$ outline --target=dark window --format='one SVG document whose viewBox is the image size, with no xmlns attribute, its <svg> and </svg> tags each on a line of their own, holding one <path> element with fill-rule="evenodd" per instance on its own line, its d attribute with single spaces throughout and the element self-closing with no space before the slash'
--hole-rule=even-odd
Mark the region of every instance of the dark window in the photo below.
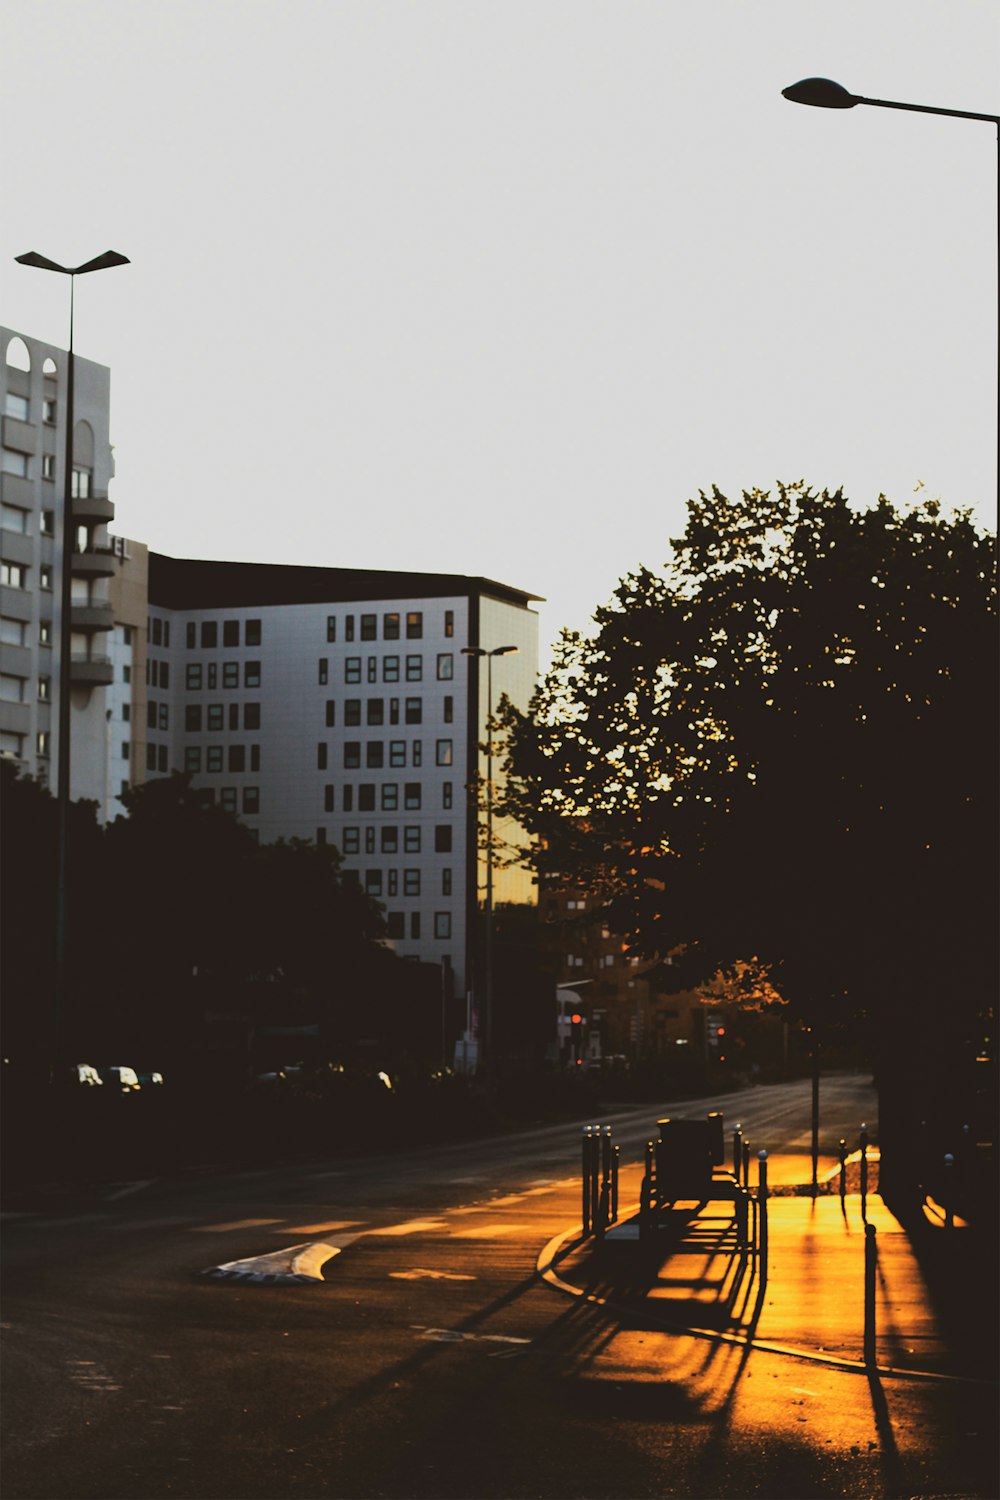
<svg viewBox="0 0 1000 1500">
<path fill-rule="evenodd" d="M 326 726 L 333 727 L 336 723 L 336 700 L 326 700 Z"/>
<path fill-rule="evenodd" d="M 236 814 L 237 806 L 237 792 L 236 788 L 221 788 L 219 797 L 220 805 L 224 811 Z"/>
<path fill-rule="evenodd" d="M 328 642 L 335 642 L 337 637 L 336 628 L 336 616 L 327 616 L 327 628 L 326 637 Z"/>
<path fill-rule="evenodd" d="M 341 795 L 343 811 L 348 812 L 353 811 L 354 805 L 354 789 L 352 784 L 347 784 L 342 787 Z"/>
<path fill-rule="evenodd" d="M 360 768 L 361 762 L 361 741 L 346 741 L 343 747 L 343 765 L 345 769 L 353 769 Z"/>
<path fill-rule="evenodd" d="M 185 732 L 200 732 L 202 725 L 202 710 L 201 705 L 194 705 L 188 704 L 185 708 Z"/>
<path fill-rule="evenodd" d="M 169 662 L 163 661 L 160 665 L 160 686 L 166 690 L 169 686 Z"/>
<path fill-rule="evenodd" d="M 365 829 L 365 850 L 366 854 L 374 854 L 376 850 L 376 831 L 374 827 L 369 825 Z"/>
<path fill-rule="evenodd" d="M 444 868 L 441 872 L 441 893 L 445 896 L 452 896 L 452 872 L 451 868 Z"/>
<path fill-rule="evenodd" d="M 156 729 L 157 725 L 157 705 L 155 701 L 149 700 L 147 706 L 147 728 Z"/>
<path fill-rule="evenodd" d="M 355 622 L 353 614 L 345 616 L 345 640 L 350 642 L 355 640 Z"/>
<path fill-rule="evenodd" d="M 422 723 L 422 700 L 417 697 L 405 699 L 405 723 L 409 725 L 416 725 Z"/>
<path fill-rule="evenodd" d="M 443 702 L 443 722 L 452 724 L 454 716 L 454 700 L 452 695 L 445 695 Z"/>
<path fill-rule="evenodd" d="M 386 918 L 386 931 L 388 939 L 401 940 L 405 938 L 404 913 L 396 911 L 387 913 Z"/>
<path fill-rule="evenodd" d="M 259 813 L 260 801 L 259 787 L 243 787 L 242 796 L 242 810 L 244 814 L 255 814 Z"/>
<path fill-rule="evenodd" d="M 211 732 L 215 732 L 222 731 L 224 726 L 224 706 L 221 704 L 209 704 L 207 710 L 207 729 Z"/>
<path fill-rule="evenodd" d="M 436 939 L 450 939 L 451 935 L 451 915 L 447 912 L 435 912 L 434 917 L 434 935 Z"/>
<path fill-rule="evenodd" d="M 244 685 L 247 687 L 259 687 L 261 680 L 261 665 L 259 661 L 247 661 L 244 665 Z"/>
<path fill-rule="evenodd" d="M 200 747 L 196 746 L 186 746 L 184 754 L 184 767 L 185 771 L 195 773 L 201 773 L 202 753 Z"/>
<path fill-rule="evenodd" d="M 156 771 L 156 751 L 157 747 L 152 743 L 148 743 L 146 753 L 146 767 L 147 771 Z"/>
<path fill-rule="evenodd" d="M 210 773 L 221 773 L 223 769 L 223 750 L 221 746 L 209 746 L 206 751 L 206 770 Z"/>
<path fill-rule="evenodd" d="M 420 767 L 422 763 L 422 740 L 416 739 L 411 742 L 411 760 L 414 767 Z"/>
<path fill-rule="evenodd" d="M 315 842 L 317 846 L 322 846 L 326 844 L 327 840 L 327 835 L 325 827 L 317 827 L 316 832 Z"/>
<path fill-rule="evenodd" d="M 381 852 L 389 854 L 395 854 L 398 850 L 398 827 L 394 825 L 384 825 L 381 830 Z"/>
<path fill-rule="evenodd" d="M 400 617 L 398 613 L 386 613 L 383 617 L 383 638 L 386 640 L 398 640 L 400 637 Z"/>
<path fill-rule="evenodd" d="M 261 706 L 259 702 L 249 702 L 244 704 L 243 713 L 243 726 L 245 730 L 256 730 L 260 728 L 261 720 Z"/>
<path fill-rule="evenodd" d="M 260 771 L 260 744 L 254 744 L 250 746 L 250 771 L 255 772 Z"/>
<path fill-rule="evenodd" d="M 407 810 L 419 810 L 421 806 L 421 784 L 419 783 L 406 783 L 404 787 L 404 805 Z"/>
<path fill-rule="evenodd" d="M 240 624 L 239 620 L 226 620 L 223 624 L 223 643 L 224 647 L 238 647 L 240 643 Z"/>
<path fill-rule="evenodd" d="M 169 648 L 170 644 L 170 620 L 165 620 L 163 628 L 163 643 L 165 647 Z"/>
<path fill-rule="evenodd" d="M 367 659 L 367 679 L 369 683 L 375 683 L 378 679 L 378 658 L 370 655 Z"/>
<path fill-rule="evenodd" d="M 158 618 L 154 618 L 152 622 L 152 639 L 154 645 L 162 645 L 162 620 Z"/>
<path fill-rule="evenodd" d="M 435 828 L 435 852 L 452 852 L 452 829 L 450 825 L 437 825 Z"/>
<path fill-rule="evenodd" d="M 381 726 L 384 722 L 384 700 L 380 698 L 371 698 L 367 700 L 367 722 L 369 726 Z"/>
<path fill-rule="evenodd" d="M 421 612 L 408 612 L 406 618 L 406 635 L 407 639 L 421 639 L 423 634 L 423 617 Z"/>
<path fill-rule="evenodd" d="M 216 663 L 208 663 L 206 678 L 207 686 L 210 690 L 216 688 L 217 674 Z"/>
<path fill-rule="evenodd" d="M 203 621 L 201 624 L 201 645 L 202 649 L 211 649 L 217 646 L 218 631 L 217 622 L 213 621 Z M 154 632 L 154 642 L 156 638 Z"/>
<path fill-rule="evenodd" d="M 399 725 L 399 698 L 391 698 L 389 706 L 389 719 L 390 725 Z"/>
<path fill-rule="evenodd" d="M 372 641 L 377 639 L 377 616 L 374 614 L 362 614 L 360 618 L 360 638 L 364 641 Z"/>
<path fill-rule="evenodd" d="M 318 661 L 318 681 L 320 685 L 325 685 L 328 681 L 328 659 L 321 657 Z"/>
<path fill-rule="evenodd" d="M 262 637 L 262 624 L 259 618 L 245 620 L 244 642 L 247 647 L 260 646 Z"/>
<path fill-rule="evenodd" d="M 317 746 L 317 768 L 321 770 L 327 769 L 328 761 L 328 748 L 326 742 L 320 742 Z"/>
<path fill-rule="evenodd" d="M 240 744 L 228 746 L 228 768 L 231 773 L 242 773 L 245 769 L 246 755 L 244 746 Z"/>
<path fill-rule="evenodd" d="M 326 784 L 324 791 L 324 810 L 332 813 L 335 809 L 335 789 L 333 784 Z"/>
<path fill-rule="evenodd" d="M 360 830 L 356 827 L 347 827 L 343 829 L 342 838 L 342 849 L 345 854 L 358 854 L 360 846 Z"/>
<path fill-rule="evenodd" d="M 384 743 L 379 741 L 367 741 L 366 746 L 366 766 L 370 769 L 381 769 L 384 765 Z"/>
<path fill-rule="evenodd" d="M 157 750 L 157 768 L 160 773 L 166 773 L 169 768 L 169 751 L 167 745 L 160 745 Z"/>
<path fill-rule="evenodd" d="M 450 610 L 446 610 L 444 616 L 444 633 L 445 637 L 452 637 L 454 634 L 454 611 Z"/>
<path fill-rule="evenodd" d="M 235 702 L 228 704 L 228 727 L 231 732 L 237 732 L 239 728 L 240 705 Z"/>
<path fill-rule="evenodd" d="M 442 783 L 442 805 L 445 810 L 451 809 L 453 804 L 453 785 L 450 781 Z"/>
<path fill-rule="evenodd" d="M 360 726 L 362 721 L 361 704 L 361 699 L 346 699 L 344 706 L 344 722 L 345 726 Z"/>
<path fill-rule="evenodd" d="M 358 806 L 360 811 L 375 811 L 375 792 L 376 788 L 374 783 L 361 783 L 358 789 Z"/>
<path fill-rule="evenodd" d="M 382 872 L 379 870 L 369 870 L 365 872 L 365 890 L 368 895 L 374 897 L 380 896 L 382 892 Z"/>
</svg>

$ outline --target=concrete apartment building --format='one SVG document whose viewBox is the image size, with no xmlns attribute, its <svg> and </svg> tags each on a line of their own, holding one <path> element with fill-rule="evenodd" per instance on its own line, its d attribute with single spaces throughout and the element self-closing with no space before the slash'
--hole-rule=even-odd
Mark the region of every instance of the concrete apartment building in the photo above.
<svg viewBox="0 0 1000 1500">
<path fill-rule="evenodd" d="M 75 389 L 71 796 L 96 800 L 102 822 L 120 815 L 128 786 L 183 770 L 205 794 L 241 818 L 263 842 L 294 838 L 335 844 L 364 887 L 386 910 L 389 938 L 400 955 L 451 965 L 457 994 L 472 988 L 474 935 L 486 875 L 477 837 L 481 814 L 476 788 L 486 775 L 487 670 L 462 648 L 518 647 L 493 663 L 494 708 L 502 693 L 526 708 L 537 675 L 537 596 L 480 577 L 175 559 L 149 552 L 142 543 L 107 534 L 115 510 L 107 491 L 115 469 L 109 438 L 110 371 L 77 357 Z M 57 756 L 60 551 L 67 353 L 3 329 L 2 528 L 0 610 L 0 751 L 55 787 Z M 497 870 L 494 901 L 534 901 L 534 889 L 525 871 Z M 523 835 L 497 821 L 496 833 L 510 844 Z"/>
</svg>

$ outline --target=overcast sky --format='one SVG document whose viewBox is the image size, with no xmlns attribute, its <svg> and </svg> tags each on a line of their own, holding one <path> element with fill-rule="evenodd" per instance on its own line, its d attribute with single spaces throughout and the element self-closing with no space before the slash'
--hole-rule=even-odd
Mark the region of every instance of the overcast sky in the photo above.
<svg viewBox="0 0 1000 1500">
<path fill-rule="evenodd" d="M 930 494 L 991 521 L 996 490 L 997 144 L 991 125 L 862 107 L 846 112 L 802 108 L 780 98 L 782 86 L 822 74 L 868 96 L 1000 114 L 1000 9 L 994 0 L 276 0 L 4 0 L 0 316 L 10 327 L 65 346 L 69 303 L 64 280 L 11 262 L 31 248 L 70 265 L 114 247 L 133 262 L 78 283 L 76 350 L 111 367 L 117 530 L 171 555 L 480 573 L 540 595 L 543 646 L 566 624 L 581 629 L 629 569 L 662 564 L 690 496 L 715 483 L 731 491 L 795 479 L 844 488 L 858 504 Z"/>
</svg>

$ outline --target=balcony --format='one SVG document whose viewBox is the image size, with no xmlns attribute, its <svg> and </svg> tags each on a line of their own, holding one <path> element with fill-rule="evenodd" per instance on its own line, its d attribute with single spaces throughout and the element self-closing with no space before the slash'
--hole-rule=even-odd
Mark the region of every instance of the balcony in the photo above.
<svg viewBox="0 0 1000 1500">
<path fill-rule="evenodd" d="M 114 625 L 114 609 L 110 603 L 101 601 L 90 603 L 73 603 L 71 610 L 71 626 L 73 630 L 84 631 L 94 631 L 111 630 Z"/>
<path fill-rule="evenodd" d="M 110 686 L 114 679 L 114 670 L 111 660 L 106 657 L 88 657 L 72 656 L 70 663 L 70 678 L 72 685 L 93 687 L 100 686 Z"/>
<path fill-rule="evenodd" d="M 108 523 L 114 520 L 115 512 L 114 502 L 105 495 L 92 494 L 85 497 L 74 497 L 72 501 L 73 518 L 79 522 Z"/>
<path fill-rule="evenodd" d="M 115 554 L 109 549 L 96 548 L 86 551 L 74 551 L 72 558 L 72 576 L 82 578 L 97 578 L 114 576 L 116 569 Z"/>
</svg>

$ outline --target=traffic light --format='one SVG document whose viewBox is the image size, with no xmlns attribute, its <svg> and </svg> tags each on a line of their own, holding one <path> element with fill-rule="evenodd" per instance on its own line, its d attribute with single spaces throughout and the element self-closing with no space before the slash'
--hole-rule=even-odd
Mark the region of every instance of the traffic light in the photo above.
<svg viewBox="0 0 1000 1500">
<path fill-rule="evenodd" d="M 721 1062 L 725 1061 L 725 1054 L 720 1050 L 721 1040 L 725 1037 L 726 1029 L 721 1016 L 716 1013 L 707 1013 L 706 1018 L 706 1035 L 709 1051 L 714 1056 Z"/>
<path fill-rule="evenodd" d="M 582 1051 L 585 1021 L 585 1017 L 582 1011 L 574 1010 L 569 1014 L 570 1031 L 571 1055 L 577 1066 L 582 1066 Z"/>
</svg>

